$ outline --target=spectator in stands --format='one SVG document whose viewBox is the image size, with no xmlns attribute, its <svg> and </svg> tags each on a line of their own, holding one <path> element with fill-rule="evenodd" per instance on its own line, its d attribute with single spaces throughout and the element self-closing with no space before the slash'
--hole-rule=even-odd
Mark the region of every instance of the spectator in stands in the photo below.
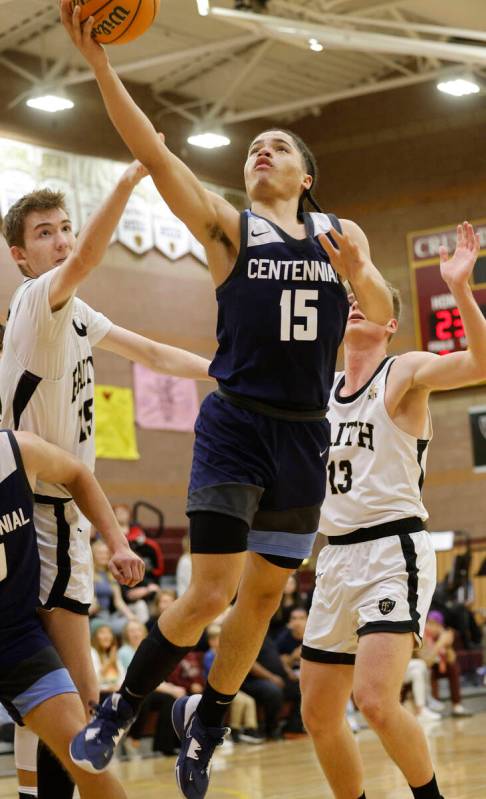
<svg viewBox="0 0 486 799">
<path fill-rule="evenodd" d="M 431 675 L 431 688 L 434 699 L 439 700 L 439 687 L 438 682 L 440 677 L 448 677 L 452 707 L 452 716 L 457 717 L 463 717 L 473 715 L 464 708 L 461 701 L 460 670 L 454 649 L 454 632 L 444 626 L 444 615 L 439 611 L 433 610 L 428 613 L 424 637 L 424 645 L 419 653 L 429 667 Z"/>
<path fill-rule="evenodd" d="M 231 735 L 234 743 L 240 743 L 261 744 L 265 739 L 259 734 L 258 726 L 256 702 L 251 696 L 239 690 L 230 706 L 228 723 L 231 728 Z M 209 649 L 204 653 L 203 660 L 204 677 L 207 678 L 219 645 L 221 626 L 213 623 L 205 630 Z"/>
<path fill-rule="evenodd" d="M 428 708 L 426 703 L 430 680 L 428 668 L 426 662 L 415 651 L 409 663 L 404 678 L 404 685 L 410 684 L 416 713 L 419 720 L 423 722 L 427 722 L 440 721 L 442 718 L 441 714 Z"/>
<path fill-rule="evenodd" d="M 118 655 L 120 661 L 126 672 L 126 670 L 136 650 L 141 642 L 147 635 L 147 629 L 145 625 L 135 620 L 126 622 L 122 632 L 122 645 L 119 650 Z"/>
<path fill-rule="evenodd" d="M 279 607 L 270 622 L 269 633 L 275 639 L 283 629 L 284 630 L 289 620 L 292 610 L 297 607 L 301 608 L 305 606 L 305 602 L 299 591 L 298 577 L 296 573 L 289 576 L 285 587 Z"/>
<path fill-rule="evenodd" d="M 128 620 L 135 620 L 135 615 L 123 600 L 122 592 L 120 587 L 111 574 L 108 567 L 110 556 L 108 546 L 99 538 L 92 545 L 92 550 L 94 565 L 94 601 L 90 608 L 90 615 L 92 622 L 106 622 L 113 630 L 116 635 L 120 635 Z M 92 632 L 99 625 L 91 623 Z"/>
<path fill-rule="evenodd" d="M 298 681 L 300 673 L 300 666 L 301 648 L 308 615 L 307 610 L 303 608 L 296 607 L 291 611 L 288 623 L 285 629 L 281 631 L 276 641 L 277 647 L 280 653 L 283 665 L 289 679 Z"/>
<path fill-rule="evenodd" d="M 119 503 L 112 506 L 121 530 L 126 536 L 130 544 L 131 549 L 140 557 L 144 560 L 147 583 L 153 582 L 158 584 L 164 572 L 164 559 L 162 550 L 158 541 L 149 537 L 139 525 L 135 525 L 131 523 L 131 510 L 129 506 L 123 503 Z"/>
<path fill-rule="evenodd" d="M 168 682 L 163 682 L 158 688 L 145 699 L 138 716 L 131 728 L 124 742 L 125 750 L 131 758 L 139 755 L 141 737 L 144 737 L 150 715 L 155 713 L 156 717 L 152 744 L 152 751 L 161 753 L 170 756 L 178 753 L 179 741 L 172 727 L 171 718 L 172 705 L 175 699 L 185 695 L 185 690 Z M 147 628 L 139 622 L 127 622 L 123 632 L 123 644 L 119 651 L 119 659 L 125 669 L 126 669 L 140 643 L 147 635 Z"/>
<path fill-rule="evenodd" d="M 290 735 L 304 733 L 300 712 L 300 705 L 301 699 L 298 679 L 289 679 L 284 667 L 275 641 L 267 634 L 257 658 L 242 686 L 242 690 L 252 696 L 263 709 L 265 718 L 265 734 L 268 739 L 275 739 L 281 737 L 282 727 L 286 727 L 284 731 Z M 283 726 L 278 722 L 285 701 L 290 702 L 290 709 L 289 716 Z"/>
<path fill-rule="evenodd" d="M 150 617 L 148 621 L 147 626 L 150 630 L 157 621 L 160 616 L 177 598 L 175 589 L 167 588 L 159 589 L 153 599 L 151 607 Z"/>
<path fill-rule="evenodd" d="M 176 570 L 176 585 L 177 597 L 182 596 L 186 591 L 190 583 L 192 571 L 192 563 L 190 551 L 190 542 L 188 533 L 186 533 L 182 539 L 182 553 L 177 563 Z"/>
<path fill-rule="evenodd" d="M 103 699 L 112 692 L 118 690 L 125 676 L 125 671 L 118 657 L 118 645 L 112 628 L 108 624 L 103 624 L 94 631 L 91 637 L 91 654 L 100 689 L 100 694 Z"/>
<path fill-rule="evenodd" d="M 168 679 L 171 683 L 185 689 L 185 694 L 201 694 L 204 688 L 206 682 L 202 662 L 202 653 L 195 651 L 189 651 L 179 663 L 170 675 Z"/>
</svg>

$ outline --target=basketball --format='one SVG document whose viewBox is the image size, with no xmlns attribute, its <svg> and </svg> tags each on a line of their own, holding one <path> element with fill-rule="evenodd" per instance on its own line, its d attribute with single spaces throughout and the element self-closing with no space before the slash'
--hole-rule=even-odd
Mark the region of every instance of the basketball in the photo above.
<svg viewBox="0 0 486 799">
<path fill-rule="evenodd" d="M 95 20 L 93 32 L 97 41 L 102 44 L 124 44 L 134 40 L 143 34 L 152 24 L 158 12 L 160 0 L 102 0 L 74 0 L 73 5 L 81 5 L 81 23 L 85 21 L 92 15 Z"/>
</svg>

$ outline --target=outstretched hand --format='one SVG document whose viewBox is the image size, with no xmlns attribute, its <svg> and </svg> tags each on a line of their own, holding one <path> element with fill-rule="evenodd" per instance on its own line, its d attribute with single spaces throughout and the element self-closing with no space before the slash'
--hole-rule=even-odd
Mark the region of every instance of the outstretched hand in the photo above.
<svg viewBox="0 0 486 799">
<path fill-rule="evenodd" d="M 94 71 L 107 65 L 108 63 L 108 57 L 104 48 L 96 40 L 93 36 L 94 17 L 89 17 L 82 25 L 80 20 L 81 10 L 79 3 L 73 6 L 72 0 L 60 0 L 60 15 L 61 21 L 72 41 L 77 48 Z"/>
<path fill-rule="evenodd" d="M 351 283 L 355 275 L 364 268 L 368 259 L 363 251 L 347 234 L 343 234 L 331 227 L 330 234 L 336 243 L 337 247 L 333 245 L 328 235 L 324 234 L 319 235 L 319 240 L 323 248 L 328 256 L 332 267 L 339 275 L 342 280 L 349 280 Z"/>
<path fill-rule="evenodd" d="M 456 248 L 454 253 L 449 259 L 447 247 L 441 246 L 439 250 L 440 260 L 440 268 L 441 276 L 448 286 L 462 286 L 467 284 L 472 272 L 479 253 L 480 246 L 479 237 L 474 231 L 473 226 L 466 221 L 464 223 L 457 226 L 457 231 Z"/>
</svg>

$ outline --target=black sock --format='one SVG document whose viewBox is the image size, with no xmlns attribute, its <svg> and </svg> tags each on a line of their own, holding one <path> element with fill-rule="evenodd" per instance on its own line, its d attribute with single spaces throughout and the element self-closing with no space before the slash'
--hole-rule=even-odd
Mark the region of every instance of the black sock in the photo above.
<svg viewBox="0 0 486 799">
<path fill-rule="evenodd" d="M 410 786 L 412 792 L 415 799 L 443 799 L 439 791 L 435 775 L 434 775 L 431 781 L 425 785 L 417 787 Z"/>
<path fill-rule="evenodd" d="M 74 783 L 68 773 L 48 747 L 39 739 L 37 755 L 38 793 L 39 799 L 72 799 L 74 792 Z"/>
<path fill-rule="evenodd" d="M 20 786 L 19 788 L 18 799 L 33 799 L 38 796 L 37 791 L 37 789 L 31 788 L 27 789 L 31 792 L 29 793 L 25 793 L 25 787 L 23 790 Z"/>
<path fill-rule="evenodd" d="M 197 714 L 205 726 L 214 727 L 222 726 L 224 718 L 228 710 L 230 705 L 236 694 L 228 695 L 220 693 L 211 687 L 208 681 L 197 709 Z"/>
<path fill-rule="evenodd" d="M 180 647 L 173 644 L 165 638 L 156 623 L 149 635 L 140 644 L 127 670 L 126 676 L 119 693 L 137 711 L 146 696 L 157 688 L 171 673 L 179 662 L 193 647 Z"/>
</svg>

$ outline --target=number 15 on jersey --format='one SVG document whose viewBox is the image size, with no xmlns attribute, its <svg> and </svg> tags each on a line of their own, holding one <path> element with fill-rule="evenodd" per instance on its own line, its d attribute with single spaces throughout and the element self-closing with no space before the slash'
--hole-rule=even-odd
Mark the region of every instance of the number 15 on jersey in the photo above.
<svg viewBox="0 0 486 799">
<path fill-rule="evenodd" d="M 295 340 L 302 341 L 313 341 L 317 339 L 318 321 L 318 310 L 316 306 L 311 304 L 318 301 L 318 290 L 292 289 L 284 289 L 282 293 L 280 302 L 281 314 L 280 341 L 287 341 Z M 294 320 L 304 320 L 302 324 Z"/>
</svg>

